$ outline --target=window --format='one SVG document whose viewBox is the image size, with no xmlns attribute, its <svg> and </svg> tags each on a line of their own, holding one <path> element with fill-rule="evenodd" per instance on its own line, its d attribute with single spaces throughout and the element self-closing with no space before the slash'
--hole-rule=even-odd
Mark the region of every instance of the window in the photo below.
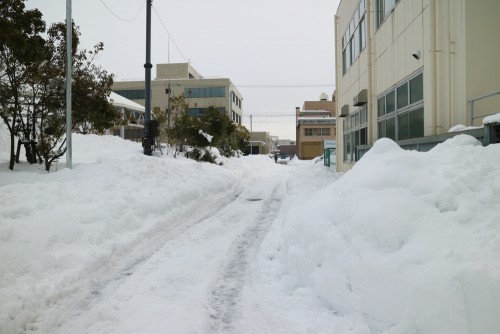
<svg viewBox="0 0 500 334">
<path fill-rule="evenodd" d="M 423 74 L 421 74 L 410 80 L 410 103 L 412 104 L 419 101 L 423 100 Z"/>
<path fill-rule="evenodd" d="M 385 96 L 382 96 L 382 97 L 378 99 L 378 117 L 381 117 L 385 115 Z"/>
<path fill-rule="evenodd" d="M 137 90 L 118 90 L 114 91 L 115 93 L 120 95 L 128 99 L 132 100 L 145 99 L 145 91 L 144 89 L 141 89 Z"/>
<path fill-rule="evenodd" d="M 408 82 L 403 83 L 405 84 L 400 85 L 397 89 L 397 105 L 398 109 L 400 109 L 406 107 L 408 104 Z"/>
<path fill-rule="evenodd" d="M 377 28 L 382 24 L 387 16 L 388 16 L 399 1 L 400 0 L 376 0 L 376 7 L 377 15 L 376 14 L 377 21 Z"/>
<path fill-rule="evenodd" d="M 356 8 L 355 12 L 342 38 L 342 59 L 343 73 L 346 73 L 359 56 L 366 46 L 367 39 L 366 32 L 366 27 L 365 12 L 366 14 L 365 0 L 361 0 Z"/>
<path fill-rule="evenodd" d="M 378 98 L 378 138 L 386 137 L 395 140 L 402 140 L 421 137 L 424 137 L 424 120 L 423 97 L 423 73 L 420 73 L 413 77 L 400 83 Z"/>
<path fill-rule="evenodd" d="M 344 161 L 356 161 L 357 157 L 357 147 L 361 145 L 367 145 L 367 108 L 368 107 L 364 106 L 354 113 L 350 115 L 344 119 L 344 125 L 343 129 L 344 133 Z"/>
<path fill-rule="evenodd" d="M 185 88 L 185 96 L 188 98 L 206 98 L 221 97 L 225 97 L 225 88 L 223 87 L 208 87 L 206 88 Z"/>
<path fill-rule="evenodd" d="M 304 135 L 307 136 L 330 136 L 331 132 L 331 129 L 329 128 L 308 128 L 304 129 Z"/>
<path fill-rule="evenodd" d="M 188 111 L 188 115 L 192 116 L 196 116 L 196 117 L 204 115 L 208 110 L 210 108 L 189 108 Z M 218 108 L 214 108 L 217 110 L 221 113 L 225 113 L 226 112 L 224 107 L 220 107 Z"/>
<path fill-rule="evenodd" d="M 395 91 L 390 91 L 386 96 L 386 112 L 387 114 L 391 113 L 395 111 Z"/>
</svg>

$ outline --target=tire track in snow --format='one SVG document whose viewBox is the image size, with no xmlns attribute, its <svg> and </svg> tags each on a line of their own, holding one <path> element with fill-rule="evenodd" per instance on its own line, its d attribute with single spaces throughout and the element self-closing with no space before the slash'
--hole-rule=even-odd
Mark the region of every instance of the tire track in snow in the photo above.
<svg viewBox="0 0 500 334">
<path fill-rule="evenodd" d="M 209 295 L 209 310 L 210 314 L 209 327 L 211 333 L 222 333 L 231 331 L 233 322 L 239 315 L 239 303 L 241 300 L 241 293 L 245 280 L 248 275 L 249 263 L 252 255 L 255 255 L 258 246 L 263 239 L 270 226 L 277 216 L 281 206 L 285 185 L 278 184 L 273 190 L 269 199 L 264 199 L 265 203 L 260 214 L 253 225 L 249 226 L 242 235 L 237 238 L 231 247 L 228 258 L 219 276 L 215 281 Z"/>
</svg>

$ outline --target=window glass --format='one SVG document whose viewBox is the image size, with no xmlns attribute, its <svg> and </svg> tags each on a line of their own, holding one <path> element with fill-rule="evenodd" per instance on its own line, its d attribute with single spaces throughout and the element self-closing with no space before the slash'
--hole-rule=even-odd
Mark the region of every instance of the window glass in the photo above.
<svg viewBox="0 0 500 334">
<path fill-rule="evenodd" d="M 387 16 L 390 12 L 394 6 L 396 1 L 394 0 L 384 0 L 384 16 Z"/>
<path fill-rule="evenodd" d="M 350 24 L 349 25 L 349 29 L 350 37 L 354 32 L 354 27 L 355 29 L 354 24 L 354 20 L 351 20 Z"/>
<path fill-rule="evenodd" d="M 385 115 L 385 96 L 384 96 L 378 99 L 378 117 L 383 117 L 381 116 Z"/>
<path fill-rule="evenodd" d="M 360 15 L 362 16 L 365 12 L 365 0 L 361 0 L 359 5 Z"/>
<path fill-rule="evenodd" d="M 392 140 L 396 140 L 395 121 L 395 117 L 392 117 L 386 121 L 386 137 L 392 139 Z"/>
<path fill-rule="evenodd" d="M 355 13 L 354 17 L 354 21 L 356 27 L 357 26 L 359 22 L 360 15 L 359 6 Z"/>
<path fill-rule="evenodd" d="M 360 112 L 358 112 L 357 114 L 356 112 L 355 119 L 355 126 L 358 127 L 360 126 Z"/>
<path fill-rule="evenodd" d="M 378 139 L 386 137 L 386 132 L 385 121 L 383 121 L 378 123 Z"/>
<path fill-rule="evenodd" d="M 409 139 L 410 138 L 409 133 L 409 114 L 407 113 L 402 115 L 398 116 L 398 139 L 401 140 Z"/>
<path fill-rule="evenodd" d="M 367 129 L 366 127 L 361 129 L 360 130 L 360 145 L 366 145 L 367 143 Z"/>
<path fill-rule="evenodd" d="M 423 74 L 419 74 L 419 75 L 411 80 L 410 81 L 410 103 L 414 103 L 423 100 Z"/>
<path fill-rule="evenodd" d="M 363 124 L 367 123 L 367 108 L 363 108 L 360 112 L 360 125 L 365 125 Z"/>
<path fill-rule="evenodd" d="M 361 50 L 363 50 L 366 46 L 366 40 L 367 42 L 366 33 L 366 23 L 364 18 L 363 18 L 360 23 L 360 32 L 361 38 L 360 36 L 361 42 Z"/>
<path fill-rule="evenodd" d="M 395 91 L 392 91 L 386 95 L 386 109 L 387 113 L 390 113 L 395 111 Z"/>
<path fill-rule="evenodd" d="M 342 64 L 343 74 L 345 74 L 347 69 L 346 60 L 346 51 L 345 49 L 342 53 Z"/>
<path fill-rule="evenodd" d="M 397 88 L 397 105 L 398 109 L 400 109 L 408 105 L 408 83 L 405 83 L 403 84 Z"/>
<path fill-rule="evenodd" d="M 353 58 L 352 56 L 353 62 L 357 59 L 359 55 L 360 51 L 360 38 L 359 27 L 355 30 L 352 41 L 353 49 Z"/>
<path fill-rule="evenodd" d="M 414 138 L 423 137 L 424 135 L 424 111 L 423 107 L 418 109 L 410 112 L 409 116 L 410 134 L 410 138 Z"/>
<path fill-rule="evenodd" d="M 351 62 L 351 44 L 349 43 L 346 49 L 346 60 L 345 65 L 346 63 L 346 71 L 350 68 Z"/>
</svg>

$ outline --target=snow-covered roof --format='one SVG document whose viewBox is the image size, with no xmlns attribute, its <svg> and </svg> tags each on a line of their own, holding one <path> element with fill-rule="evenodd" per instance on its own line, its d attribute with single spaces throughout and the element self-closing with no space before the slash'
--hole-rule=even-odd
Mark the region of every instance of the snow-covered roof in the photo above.
<svg viewBox="0 0 500 334">
<path fill-rule="evenodd" d="M 495 114 L 488 116 L 483 119 L 483 124 L 500 123 L 500 113 L 496 113 L 498 114 Z"/>
<path fill-rule="evenodd" d="M 108 96 L 108 101 L 113 105 L 117 107 L 120 107 L 133 110 L 138 111 L 143 113 L 145 109 L 144 106 L 141 105 L 122 96 L 113 92 L 112 91 L 109 97 Z"/>
</svg>

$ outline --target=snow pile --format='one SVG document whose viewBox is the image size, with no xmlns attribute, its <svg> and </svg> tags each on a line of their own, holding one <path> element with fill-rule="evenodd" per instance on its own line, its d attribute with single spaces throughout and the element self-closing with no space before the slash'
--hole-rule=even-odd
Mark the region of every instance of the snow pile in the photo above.
<svg viewBox="0 0 500 334">
<path fill-rule="evenodd" d="M 95 334 L 169 332 L 184 333 L 208 332 L 215 301 L 224 296 L 211 288 L 214 281 L 228 290 L 231 314 L 219 321 L 232 320 L 233 333 L 357 333 L 495 334 L 500 332 L 500 171 L 500 144 L 483 147 L 475 138 L 460 134 L 426 153 L 402 150 L 389 139 L 381 139 L 349 172 L 341 176 L 322 166 L 321 159 L 306 162 L 294 159 L 287 165 L 276 164 L 267 155 L 225 159 L 223 166 L 198 162 L 178 156 L 144 157 L 141 145 L 112 136 L 73 135 L 73 170 L 64 169 L 64 159 L 48 174 L 41 167 L 18 164 L 13 172 L 7 169 L 8 149 L 0 153 L 0 333 L 86 332 Z M 5 130 L 0 129 L 0 143 L 8 143 Z M 233 286 L 242 286 L 241 292 L 224 280 L 234 274 Z"/>
<path fill-rule="evenodd" d="M 467 333 L 498 333 L 500 329 L 500 222 L 500 145 L 483 146 L 473 137 L 460 135 L 425 153 L 402 150 L 389 139 L 380 139 L 355 167 L 336 182 L 311 196 L 308 202 L 291 208 L 286 214 L 281 226 L 276 228 L 272 237 L 268 238 L 261 265 L 271 266 L 278 261 L 281 267 L 275 269 L 275 275 L 285 282 L 288 293 L 297 297 L 311 290 L 337 318 L 334 328 L 343 333 Z M 281 261 L 268 260 L 276 257 Z M 281 238 L 275 237 L 278 230 Z"/>
<path fill-rule="evenodd" d="M 0 333 L 17 333 L 29 323 L 35 320 L 48 307 L 78 289 L 81 284 L 91 284 L 92 274 L 112 265 L 137 245 L 152 243 L 159 232 L 175 227 L 176 222 L 196 212 L 201 212 L 231 194 L 239 184 L 236 180 L 248 173 L 244 165 L 226 169 L 207 163 L 198 163 L 188 159 L 167 157 L 163 158 L 144 157 L 140 144 L 122 140 L 118 137 L 73 134 L 73 170 L 61 169 L 64 165 L 64 160 L 59 163 L 60 171 L 48 173 L 37 171 L 38 165 L 30 166 L 25 163 L 15 166 L 15 171 L 9 171 L 6 162 L 0 165 Z M 8 156 L 3 155 L 1 161 L 8 161 Z"/>
<path fill-rule="evenodd" d="M 492 115 L 488 116 L 483 119 L 483 124 L 500 123 L 500 113 L 499 113 Z"/>
<path fill-rule="evenodd" d="M 483 127 L 470 126 L 466 126 L 462 124 L 459 124 L 452 127 L 448 130 L 449 133 L 458 132 L 475 129 L 479 129 Z"/>
</svg>

